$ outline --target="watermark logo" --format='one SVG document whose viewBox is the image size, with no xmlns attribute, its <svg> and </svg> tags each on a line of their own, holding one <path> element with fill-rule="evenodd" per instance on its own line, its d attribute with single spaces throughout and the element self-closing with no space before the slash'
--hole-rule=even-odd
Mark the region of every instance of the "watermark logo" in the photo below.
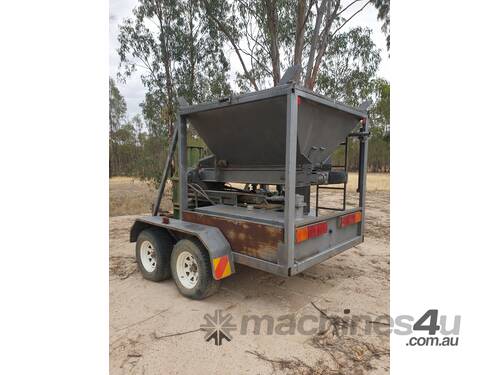
<svg viewBox="0 0 500 375">
<path fill-rule="evenodd" d="M 233 338 L 230 332 L 237 331 L 241 335 L 291 335 L 322 336 L 327 332 L 336 337 L 351 336 L 387 336 L 391 334 L 399 336 L 410 336 L 406 342 L 406 346 L 458 346 L 459 339 L 461 316 L 457 315 L 453 317 L 442 314 L 440 315 L 437 309 L 429 309 L 419 319 L 409 315 L 399 315 L 394 318 L 387 315 L 374 316 L 362 315 L 353 315 L 349 309 L 344 309 L 342 315 L 329 315 L 313 303 L 312 304 L 320 314 L 307 314 L 299 316 L 291 314 L 277 316 L 253 314 L 241 316 L 241 320 L 238 325 L 232 322 L 233 317 L 230 313 L 224 314 L 222 310 L 216 310 L 213 316 L 208 314 L 204 315 L 205 323 L 200 325 L 200 329 L 206 333 L 204 338 L 206 342 L 213 340 L 216 346 L 222 345 L 224 339 L 229 343 Z"/>
<path fill-rule="evenodd" d="M 207 342 L 211 340 L 218 346 L 222 345 L 224 339 L 229 343 L 232 339 L 231 331 L 237 330 L 237 325 L 231 322 L 233 318 L 230 313 L 224 315 L 221 310 L 216 310 L 213 316 L 206 314 L 204 316 L 205 324 L 200 325 L 201 330 L 206 332 L 204 338 Z"/>
<path fill-rule="evenodd" d="M 409 315 L 401 315 L 396 318 L 395 324 L 399 329 L 394 329 L 394 333 L 400 335 L 412 335 L 405 345 L 410 347 L 421 346 L 431 346 L 442 347 L 458 346 L 460 329 L 461 317 L 459 314 L 454 317 L 452 326 L 449 321 L 451 317 L 444 315 L 439 315 L 438 309 L 429 309 L 412 325 L 413 317 Z"/>
</svg>

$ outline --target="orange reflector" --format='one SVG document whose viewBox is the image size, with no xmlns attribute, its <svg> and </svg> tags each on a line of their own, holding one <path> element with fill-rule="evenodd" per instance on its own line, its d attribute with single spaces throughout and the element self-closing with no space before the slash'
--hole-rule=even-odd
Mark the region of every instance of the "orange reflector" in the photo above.
<svg viewBox="0 0 500 375">
<path fill-rule="evenodd" d="M 339 223 L 339 227 L 343 228 L 361 222 L 362 218 L 362 214 L 360 210 L 356 212 L 351 214 L 345 215 L 340 217 L 338 223 Z"/>
<path fill-rule="evenodd" d="M 214 278 L 217 280 L 224 278 L 230 275 L 231 275 L 231 267 L 229 261 L 228 255 L 224 255 L 224 256 L 217 258 L 213 258 Z"/>
<path fill-rule="evenodd" d="M 309 226 L 298 228 L 296 229 L 295 238 L 295 243 L 299 243 L 312 238 L 318 237 L 328 232 L 328 227 L 327 222 L 323 222 L 315 224 Z"/>
<path fill-rule="evenodd" d="M 308 239 L 308 231 L 307 227 L 304 227 L 296 229 L 296 233 L 295 242 L 298 243 L 302 242 Z"/>
</svg>

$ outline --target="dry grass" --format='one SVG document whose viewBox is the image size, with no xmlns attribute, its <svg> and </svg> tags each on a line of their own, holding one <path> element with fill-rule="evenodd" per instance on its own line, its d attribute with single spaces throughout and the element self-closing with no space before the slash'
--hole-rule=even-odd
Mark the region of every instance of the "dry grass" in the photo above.
<svg viewBox="0 0 500 375">
<path fill-rule="evenodd" d="M 390 191 L 390 173 L 368 173 L 367 178 L 367 191 Z M 358 182 L 358 174 L 355 172 L 350 172 L 348 178 L 348 191 L 356 191 L 357 186 Z"/>
<path fill-rule="evenodd" d="M 110 195 L 109 206 L 109 212 L 110 216 L 115 216 L 137 214 L 148 214 L 151 210 L 151 206 L 156 197 L 156 191 L 154 187 L 143 181 L 129 177 L 114 177 L 109 180 L 109 191 Z M 369 173 L 367 179 L 367 191 L 389 191 L 390 181 L 390 174 L 384 173 Z M 354 192 L 357 187 L 357 173 L 349 173 L 348 191 Z M 170 188 L 168 185 L 166 195 L 168 203 L 165 208 L 165 203 L 163 204 L 164 208 L 171 210 L 170 195 Z"/>
<path fill-rule="evenodd" d="M 117 216 L 135 214 L 146 214 L 151 212 L 151 206 L 156 197 L 156 191 L 153 186 L 141 180 L 129 177 L 114 177 L 109 179 L 109 216 Z M 169 194 L 170 188 L 167 186 L 167 195 Z"/>
</svg>

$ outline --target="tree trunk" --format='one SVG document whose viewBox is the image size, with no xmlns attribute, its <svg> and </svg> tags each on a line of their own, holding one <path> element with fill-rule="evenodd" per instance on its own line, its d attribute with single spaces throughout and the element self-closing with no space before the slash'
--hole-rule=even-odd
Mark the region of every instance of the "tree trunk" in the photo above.
<svg viewBox="0 0 500 375">
<path fill-rule="evenodd" d="M 217 25 L 219 29 L 227 38 L 230 43 L 233 47 L 236 53 L 244 72 L 245 76 L 249 81 L 256 91 L 260 90 L 259 89 L 255 80 L 250 73 L 247 68 L 244 62 L 239 48 L 236 42 L 233 37 L 229 31 L 221 21 L 211 13 L 209 4 L 207 0 L 202 0 L 208 17 L 214 21 Z"/>
<path fill-rule="evenodd" d="M 171 72 L 171 58 L 168 47 L 169 41 L 169 34 L 165 31 L 164 26 L 165 20 L 168 24 L 171 20 L 169 19 L 164 20 L 164 16 L 162 6 L 160 1 L 156 2 L 157 15 L 159 22 L 159 27 L 160 31 L 159 35 L 161 56 L 162 64 L 164 65 L 166 81 L 167 98 L 166 99 L 166 121 L 169 138 L 173 133 L 173 121 L 174 117 L 173 102 L 173 86 Z"/>
<path fill-rule="evenodd" d="M 195 96 L 195 81 L 196 63 L 195 42 L 195 37 L 193 33 L 194 27 L 193 18 L 194 20 L 194 15 L 193 2 L 190 0 L 189 19 L 190 43 L 189 47 L 190 55 L 190 77 L 189 88 L 191 97 L 189 98 L 191 105 Z"/>
<path fill-rule="evenodd" d="M 338 10 L 340 6 L 340 0 L 336 0 L 335 5 L 333 11 L 331 9 L 330 4 L 329 4 L 327 17 L 325 26 L 320 35 L 319 40 L 318 51 L 313 68 L 310 79 L 310 84 L 309 88 L 313 89 L 316 82 L 319 69 L 328 44 L 330 30 L 334 20 L 338 18 Z"/>
<path fill-rule="evenodd" d="M 318 9 L 316 17 L 315 26 L 311 40 L 311 44 L 309 54 L 307 66 L 305 78 L 305 86 L 308 88 L 312 88 L 312 83 L 311 78 L 312 74 L 313 66 L 315 59 L 316 51 L 321 25 L 326 8 L 326 7 L 330 0 L 322 0 L 320 7 Z"/>
<path fill-rule="evenodd" d="M 269 37 L 270 47 L 270 56 L 272 64 L 272 69 L 273 81 L 275 87 L 281 78 L 280 67 L 280 56 L 279 51 L 277 29 L 278 19 L 276 7 L 276 0 L 265 0 L 266 11 L 267 15 L 266 20 Z"/>
<path fill-rule="evenodd" d="M 295 36 L 295 43 L 293 64 L 302 66 L 302 52 L 304 45 L 304 40 L 306 17 L 306 0 L 298 0 L 297 5 L 297 14 Z"/>
</svg>

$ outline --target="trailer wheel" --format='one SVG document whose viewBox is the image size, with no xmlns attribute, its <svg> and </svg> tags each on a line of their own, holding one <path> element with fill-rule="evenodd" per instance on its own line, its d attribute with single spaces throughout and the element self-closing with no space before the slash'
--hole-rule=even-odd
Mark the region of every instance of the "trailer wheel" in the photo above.
<svg viewBox="0 0 500 375">
<path fill-rule="evenodd" d="M 171 260 L 171 270 L 173 278 L 181 294 L 189 298 L 200 300 L 205 298 L 215 293 L 218 289 L 220 285 L 220 281 L 213 279 L 211 265 L 209 256 L 202 244 L 197 241 L 187 239 L 183 239 L 176 243 L 173 250 Z"/>
<path fill-rule="evenodd" d="M 173 245 L 173 241 L 166 231 L 159 229 L 154 229 L 150 228 L 142 231 L 139 235 L 136 242 L 136 260 L 142 274 L 145 279 L 157 282 L 165 280 L 171 277 L 170 266 L 170 261 Z"/>
</svg>

